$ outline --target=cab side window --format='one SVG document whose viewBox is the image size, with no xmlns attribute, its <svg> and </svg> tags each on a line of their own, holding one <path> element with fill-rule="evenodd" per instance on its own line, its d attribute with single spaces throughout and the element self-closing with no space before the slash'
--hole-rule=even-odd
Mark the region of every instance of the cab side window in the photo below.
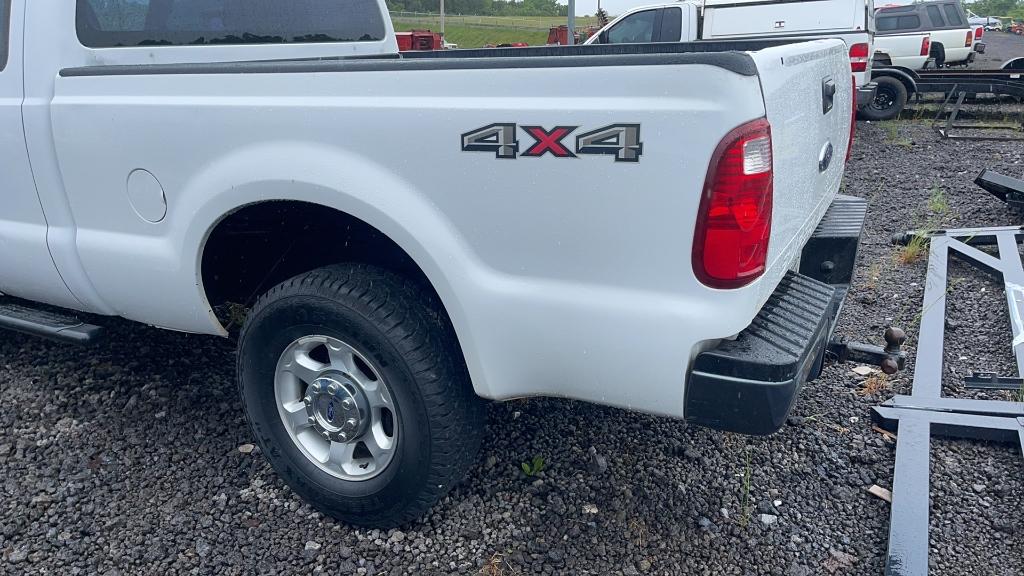
<svg viewBox="0 0 1024 576">
<path fill-rule="evenodd" d="M 657 10 L 645 10 L 628 16 L 619 22 L 609 30 L 607 43 L 615 44 L 624 43 L 647 43 L 652 41 Z"/>
<path fill-rule="evenodd" d="M 928 17 L 931 22 L 932 26 L 939 27 L 945 27 L 946 24 L 943 18 L 940 10 L 938 6 L 932 5 L 927 6 L 927 11 Z"/>
<path fill-rule="evenodd" d="M 137 46 L 164 46 L 378 41 L 385 37 L 385 25 L 376 0 L 77 0 L 76 26 L 80 42 L 87 47 L 98 48 Z"/>
<path fill-rule="evenodd" d="M 681 9 L 677 8 L 664 8 L 663 13 L 659 38 L 658 42 L 679 42 L 681 38 Z"/>
<path fill-rule="evenodd" d="M 945 12 L 946 18 L 949 21 L 950 25 L 962 26 L 964 22 L 956 6 L 951 4 L 948 4 L 943 6 Z"/>
<path fill-rule="evenodd" d="M 8 56 L 9 30 L 10 24 L 10 0 L 0 0 L 0 71 L 3 71 L 6 67 Z"/>
</svg>

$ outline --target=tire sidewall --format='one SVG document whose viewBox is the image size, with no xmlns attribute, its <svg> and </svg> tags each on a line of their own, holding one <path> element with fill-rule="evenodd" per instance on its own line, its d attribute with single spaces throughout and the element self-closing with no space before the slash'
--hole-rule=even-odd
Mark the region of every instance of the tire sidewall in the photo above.
<svg viewBox="0 0 1024 576">
<path fill-rule="evenodd" d="M 304 499 L 336 516 L 348 516 L 362 511 L 377 513 L 406 506 L 403 496 L 413 497 L 427 480 L 431 457 L 429 421 L 414 377 L 397 349 L 371 321 L 351 308 L 328 298 L 307 295 L 286 297 L 272 302 L 249 320 L 241 341 L 238 372 L 241 396 L 255 436 L 270 463 Z M 312 463 L 291 438 L 278 412 L 274 383 L 277 364 L 286 347 L 299 338 L 312 335 L 331 336 L 349 344 L 373 363 L 388 386 L 395 404 L 395 417 L 399 424 L 396 452 L 386 469 L 373 478 L 360 481 L 347 481 L 331 475 Z"/>
<path fill-rule="evenodd" d="M 870 103 L 861 110 L 861 115 L 870 120 L 887 120 L 897 117 L 905 106 L 907 99 L 906 90 L 900 81 L 890 77 L 882 77 L 877 80 L 878 85 L 875 91 L 880 92 L 884 91 L 890 94 L 893 101 L 893 105 L 885 110 L 879 110 L 872 107 L 872 103 Z"/>
</svg>

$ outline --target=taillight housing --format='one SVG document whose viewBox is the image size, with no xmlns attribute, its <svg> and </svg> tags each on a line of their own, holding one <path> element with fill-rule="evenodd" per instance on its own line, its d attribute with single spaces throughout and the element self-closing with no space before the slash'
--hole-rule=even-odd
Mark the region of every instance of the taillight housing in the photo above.
<svg viewBox="0 0 1024 576">
<path fill-rule="evenodd" d="M 869 59 L 869 47 L 868 43 L 857 43 L 850 46 L 849 51 L 849 56 L 851 63 L 851 68 L 852 72 L 866 72 Z"/>
<path fill-rule="evenodd" d="M 695 276 L 708 287 L 725 289 L 741 287 L 755 280 L 765 271 L 771 228 L 773 185 L 772 145 L 770 124 L 764 117 L 740 126 L 729 132 L 718 145 L 710 161 L 697 217 L 692 255 L 692 264 Z"/>
<path fill-rule="evenodd" d="M 848 143 L 848 147 L 846 152 L 845 161 L 848 163 L 851 154 L 855 136 L 857 107 L 857 89 L 856 76 L 851 76 L 852 84 L 852 105 L 850 127 L 850 131 Z"/>
<path fill-rule="evenodd" d="M 971 47 L 973 43 L 973 35 L 972 31 L 969 30 L 966 35 L 965 46 L 966 47 Z"/>
<path fill-rule="evenodd" d="M 974 36 L 975 40 L 981 40 L 983 36 L 984 31 L 984 27 L 980 27 L 976 28 Z"/>
<path fill-rule="evenodd" d="M 930 36 L 925 36 L 922 40 L 920 52 L 920 56 L 928 56 L 930 53 Z"/>
</svg>

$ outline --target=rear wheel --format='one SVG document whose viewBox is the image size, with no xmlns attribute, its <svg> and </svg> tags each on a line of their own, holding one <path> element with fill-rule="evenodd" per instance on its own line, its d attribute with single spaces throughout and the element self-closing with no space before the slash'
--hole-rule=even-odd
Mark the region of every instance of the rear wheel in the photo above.
<svg viewBox="0 0 1024 576">
<path fill-rule="evenodd" d="M 339 265 L 319 269 L 284 282 L 264 295 L 250 313 L 241 336 L 238 366 L 240 393 L 255 437 L 272 466 L 297 493 L 326 514 L 354 524 L 382 527 L 396 526 L 421 516 L 460 479 L 473 462 L 483 433 L 483 404 L 474 394 L 452 329 L 434 296 L 395 274 L 364 265 Z"/>
<path fill-rule="evenodd" d="M 876 79 L 877 86 L 874 99 L 860 110 L 860 116 L 868 120 L 888 120 L 897 117 L 906 105 L 907 99 L 907 91 L 905 86 L 897 79 L 888 76 Z"/>
<path fill-rule="evenodd" d="M 944 46 L 941 44 L 932 43 L 930 50 L 930 57 L 934 59 L 934 61 L 936 68 L 940 68 L 944 67 L 945 63 L 945 57 Z"/>
</svg>

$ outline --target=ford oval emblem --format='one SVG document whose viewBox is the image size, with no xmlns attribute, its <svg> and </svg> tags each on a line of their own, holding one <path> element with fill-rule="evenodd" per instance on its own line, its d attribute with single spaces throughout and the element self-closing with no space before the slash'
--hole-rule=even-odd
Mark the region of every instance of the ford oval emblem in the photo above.
<svg viewBox="0 0 1024 576">
<path fill-rule="evenodd" d="M 333 400 L 329 400 L 327 407 L 327 412 L 326 416 L 328 421 L 333 423 L 336 413 L 335 408 L 335 404 Z"/>
<path fill-rule="evenodd" d="M 822 149 L 819 155 L 819 162 L 818 164 L 819 172 L 825 172 L 829 167 L 833 157 L 833 146 L 831 142 L 827 142 Z"/>
</svg>

